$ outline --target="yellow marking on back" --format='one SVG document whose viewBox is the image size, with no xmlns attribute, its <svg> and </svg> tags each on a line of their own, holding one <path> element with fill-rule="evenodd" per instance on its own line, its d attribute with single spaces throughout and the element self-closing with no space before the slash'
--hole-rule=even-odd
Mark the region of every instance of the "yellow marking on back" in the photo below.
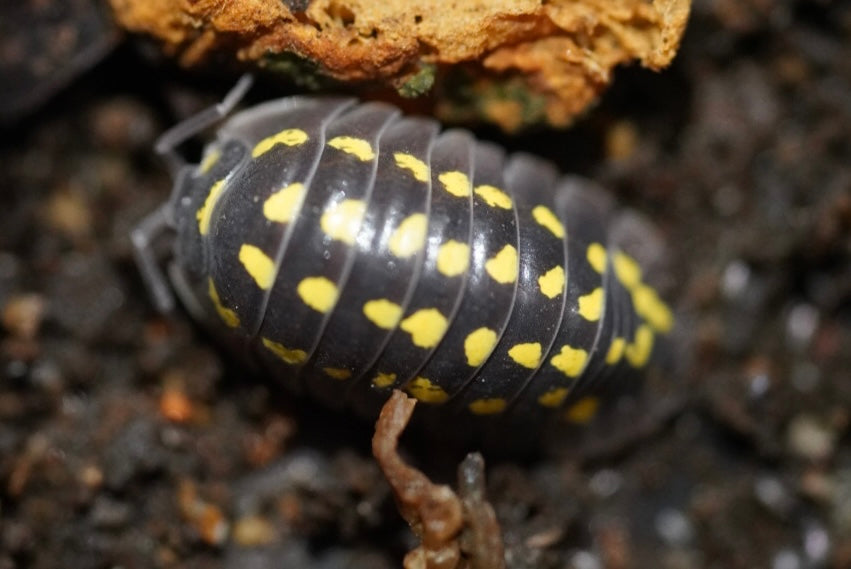
<svg viewBox="0 0 851 569">
<path fill-rule="evenodd" d="M 540 363 L 542 352 L 542 347 L 540 343 L 523 343 L 514 345 L 508 352 L 509 357 L 521 366 L 531 369 L 537 368 Z"/>
<path fill-rule="evenodd" d="M 502 190 L 490 185 L 480 185 L 475 188 L 474 192 L 486 202 L 490 206 L 505 209 L 511 209 L 512 205 L 512 199 Z"/>
<path fill-rule="evenodd" d="M 391 373 L 378 372 L 375 377 L 371 380 L 372 385 L 378 388 L 385 388 L 389 387 L 394 384 L 396 380 L 397 374 Z"/>
<path fill-rule="evenodd" d="M 219 147 L 214 147 L 205 155 L 201 163 L 198 168 L 199 174 L 207 174 L 213 166 L 217 163 L 221 156 L 221 151 Z"/>
<path fill-rule="evenodd" d="M 238 258 L 247 272 L 255 281 L 258 287 L 264 290 L 268 290 L 272 285 L 276 274 L 275 267 L 273 260 L 265 254 L 262 250 L 255 246 L 247 244 L 243 244 L 240 249 Z"/>
<path fill-rule="evenodd" d="M 366 209 L 366 204 L 360 200 L 347 199 L 327 207 L 320 220 L 320 226 L 325 234 L 333 239 L 338 240 L 350 245 L 354 244 L 360 229 Z"/>
<path fill-rule="evenodd" d="M 604 295 L 602 287 L 597 287 L 588 294 L 580 296 L 578 300 L 578 313 L 585 319 L 591 322 L 595 322 L 599 320 L 603 311 Z"/>
<path fill-rule="evenodd" d="M 665 302 L 660 299 L 656 291 L 648 285 L 642 283 L 635 287 L 632 293 L 633 304 L 636 311 L 640 316 L 652 326 L 655 331 L 662 333 L 667 333 L 672 329 L 674 322 L 674 318 L 670 309 Z"/>
<path fill-rule="evenodd" d="M 263 139 L 256 144 L 252 151 L 252 157 L 255 159 L 272 149 L 275 145 L 280 144 L 292 147 L 300 145 L 307 141 L 309 137 L 306 132 L 300 129 L 287 129 Z"/>
<path fill-rule="evenodd" d="M 458 171 L 449 171 L 439 174 L 438 179 L 443 185 L 446 191 L 452 195 L 458 197 L 465 197 L 471 195 L 471 184 L 467 175 Z"/>
<path fill-rule="evenodd" d="M 477 367 L 484 363 L 493 350 L 497 342 L 498 337 L 496 332 L 486 327 L 482 327 L 473 331 L 465 338 L 464 349 L 468 365 Z"/>
<path fill-rule="evenodd" d="M 365 162 L 374 159 L 375 155 L 370 143 L 366 140 L 348 136 L 338 136 L 328 141 L 327 145 L 354 156 L 358 159 Z"/>
<path fill-rule="evenodd" d="M 374 324 L 380 328 L 389 330 L 395 328 L 402 315 L 402 307 L 399 305 L 387 299 L 381 299 L 367 301 L 363 307 L 363 312 L 368 319 Z"/>
<path fill-rule="evenodd" d="M 276 356 L 284 362 L 288 364 L 293 365 L 304 363 L 308 359 L 308 354 L 304 350 L 287 348 L 281 344 L 264 337 L 262 337 L 261 340 L 263 345 Z"/>
<path fill-rule="evenodd" d="M 568 389 L 563 387 L 555 388 L 548 391 L 538 397 L 538 403 L 545 407 L 554 408 L 560 406 L 565 399 L 568 393 Z"/>
<path fill-rule="evenodd" d="M 518 272 L 518 257 L 516 249 L 511 245 L 506 245 L 492 258 L 485 262 L 485 268 L 488 274 L 495 280 L 501 284 L 509 284 L 515 282 Z"/>
<path fill-rule="evenodd" d="M 321 368 L 325 374 L 333 379 L 342 381 L 351 378 L 352 372 L 348 369 L 343 368 L 327 367 Z"/>
<path fill-rule="evenodd" d="M 545 274 L 538 278 L 538 283 L 540 291 L 546 296 L 551 299 L 553 299 L 564 291 L 565 281 L 565 273 L 562 266 L 556 266 L 551 269 Z"/>
<path fill-rule="evenodd" d="M 419 252 L 424 246 L 426 238 L 427 226 L 427 216 L 422 213 L 415 213 L 404 219 L 394 231 L 390 238 L 388 245 L 389 250 L 396 256 L 402 258 L 407 258 Z"/>
<path fill-rule="evenodd" d="M 467 270 L 469 265 L 470 251 L 468 244 L 449 239 L 439 247 L 436 266 L 439 272 L 445 276 L 452 277 L 464 274 Z"/>
<path fill-rule="evenodd" d="M 221 179 L 213 184 L 202 207 L 197 211 L 196 215 L 199 225 L 199 233 L 202 235 L 207 235 L 213 210 L 217 202 L 220 198 L 224 189 L 225 180 Z"/>
<path fill-rule="evenodd" d="M 577 424 L 586 424 L 594 417 L 599 407 L 600 402 L 598 398 L 591 396 L 586 396 L 578 401 L 569 408 L 567 410 L 564 415 L 564 419 L 569 422 Z"/>
<path fill-rule="evenodd" d="M 320 277 L 308 277 L 299 282 L 297 288 L 297 292 L 303 302 L 311 308 L 321 313 L 326 313 L 332 309 L 336 302 L 338 294 L 337 288 L 335 284 L 327 278 L 319 276 Z"/>
<path fill-rule="evenodd" d="M 606 364 L 613 365 L 618 363 L 623 356 L 626 346 L 626 340 L 621 337 L 615 337 L 611 343 L 605 359 Z"/>
<path fill-rule="evenodd" d="M 550 231 L 557 238 L 562 239 L 566 233 L 563 225 L 556 215 L 548 208 L 542 205 L 537 205 L 532 211 L 533 217 L 537 223 Z"/>
<path fill-rule="evenodd" d="M 617 251 L 614 255 L 613 262 L 616 276 L 625 288 L 631 290 L 640 284 L 642 276 L 641 268 L 633 258 L 621 251 Z"/>
<path fill-rule="evenodd" d="M 268 197 L 264 203 L 263 208 L 264 215 L 269 221 L 283 223 L 287 223 L 291 221 L 298 210 L 305 192 L 305 186 L 301 183 L 293 183 L 277 191 Z"/>
<path fill-rule="evenodd" d="M 484 415 L 495 414 L 503 412 L 507 406 L 507 400 L 500 398 L 483 398 L 471 402 L 468 407 L 472 413 L 479 415 Z"/>
<path fill-rule="evenodd" d="M 426 378 L 419 376 L 410 382 L 406 389 L 408 393 L 420 401 L 427 403 L 433 403 L 437 404 L 442 403 L 449 399 L 448 393 L 443 389 Z"/>
<path fill-rule="evenodd" d="M 449 321 L 437 309 L 431 308 L 427 309 L 421 309 L 415 312 L 402 321 L 400 325 L 401 329 L 411 335 L 413 343 L 417 346 L 423 348 L 431 348 L 437 345 L 444 336 Z"/>
<path fill-rule="evenodd" d="M 591 244 L 587 247 L 586 256 L 588 261 L 591 266 L 597 273 L 602 274 L 605 269 L 607 257 L 607 252 L 605 247 L 601 244 L 596 242 Z"/>
<path fill-rule="evenodd" d="M 208 277 L 208 294 L 217 312 L 224 323 L 231 328 L 237 328 L 240 324 L 240 320 L 235 311 L 224 306 L 221 301 L 212 279 Z"/>
<path fill-rule="evenodd" d="M 563 345 L 559 354 L 555 355 L 551 360 L 551 364 L 567 376 L 571 378 L 578 377 L 584 369 L 588 358 L 588 352 L 580 348 L 574 348 L 568 345 Z"/>
<path fill-rule="evenodd" d="M 411 172 L 415 179 L 421 182 L 427 182 L 429 179 L 429 168 L 423 161 L 408 153 L 396 152 L 394 156 L 396 164 L 400 168 L 409 170 Z"/>
<path fill-rule="evenodd" d="M 648 324 L 643 324 L 636 329 L 634 338 L 632 343 L 628 344 L 625 349 L 625 356 L 630 365 L 636 368 L 640 368 L 646 365 L 652 352 L 654 341 L 654 333 Z"/>
</svg>

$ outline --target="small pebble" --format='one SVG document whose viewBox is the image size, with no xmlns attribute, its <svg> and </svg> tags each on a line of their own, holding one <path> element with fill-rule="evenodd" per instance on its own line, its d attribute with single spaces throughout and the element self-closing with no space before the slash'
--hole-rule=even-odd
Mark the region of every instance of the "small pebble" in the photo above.
<svg viewBox="0 0 851 569">
<path fill-rule="evenodd" d="M 277 533 L 273 524 L 267 518 L 257 515 L 249 515 L 238 519 L 234 522 L 232 537 L 234 543 L 240 546 L 247 547 L 265 546 L 275 542 L 277 538 Z"/>
<path fill-rule="evenodd" d="M 789 425 L 787 433 L 787 443 L 789 450 L 795 455 L 806 460 L 818 461 L 827 459 L 834 453 L 836 441 L 836 434 L 825 425 L 810 415 L 802 414 L 792 419 Z"/>
<path fill-rule="evenodd" d="M 25 340 L 31 340 L 35 338 L 44 316 L 47 303 L 41 295 L 33 293 L 15 295 L 7 300 L 3 308 L 2 315 L 2 323 L 5 329 L 17 338 Z"/>
<path fill-rule="evenodd" d="M 597 555 L 587 551 L 579 551 L 572 556 L 570 560 L 570 565 L 571 569 L 602 569 L 603 566 L 601 561 Z"/>
<path fill-rule="evenodd" d="M 604 498 L 609 497 L 616 493 L 620 488 L 623 482 L 621 474 L 615 470 L 609 469 L 604 469 L 595 473 L 590 480 L 589 485 L 593 492 L 599 496 Z"/>
<path fill-rule="evenodd" d="M 178 493 L 178 501 L 181 513 L 186 521 L 193 526 L 202 540 L 209 545 L 220 546 L 226 541 L 230 532 L 230 524 L 222 510 L 217 504 L 209 502 L 199 497 L 194 483 L 190 481 L 183 481 L 180 486 Z"/>
<path fill-rule="evenodd" d="M 740 297 L 746 289 L 751 279 L 751 271 L 748 265 L 744 261 L 737 260 L 728 264 L 723 273 L 721 284 L 721 290 L 725 297 L 730 300 Z"/>
<path fill-rule="evenodd" d="M 787 343 L 790 348 L 798 352 L 804 351 L 809 345 L 818 327 L 819 321 L 819 312 L 814 306 L 807 304 L 797 304 L 790 311 L 787 317 L 786 324 L 786 335 Z"/>
<path fill-rule="evenodd" d="M 682 511 L 670 508 L 663 510 L 657 514 L 655 521 L 656 530 L 658 534 L 669 546 L 676 547 L 682 547 L 691 542 L 694 536 L 694 529 L 689 519 Z"/>
<path fill-rule="evenodd" d="M 754 489 L 756 496 L 760 503 L 779 516 L 784 517 L 788 516 L 792 511 L 794 504 L 794 500 L 787 487 L 780 481 L 774 477 L 766 476 L 761 476 L 756 480 Z"/>
<path fill-rule="evenodd" d="M 802 566 L 800 556 L 794 551 L 790 549 L 783 549 L 776 554 L 772 562 L 772 569 L 800 569 Z"/>
<path fill-rule="evenodd" d="M 804 535 L 804 551 L 811 566 L 823 566 L 831 550 L 831 540 L 830 535 L 824 526 L 817 522 L 809 522 L 805 524 Z"/>
</svg>

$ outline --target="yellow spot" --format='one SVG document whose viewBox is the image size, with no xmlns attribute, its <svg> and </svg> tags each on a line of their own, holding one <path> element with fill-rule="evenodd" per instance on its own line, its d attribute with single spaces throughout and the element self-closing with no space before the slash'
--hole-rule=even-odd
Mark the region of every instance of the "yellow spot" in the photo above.
<svg viewBox="0 0 851 569">
<path fill-rule="evenodd" d="M 492 258 L 485 263 L 486 270 L 493 279 L 502 284 L 507 284 L 515 282 L 518 272 L 518 258 L 516 249 L 510 245 L 506 245 Z"/>
<path fill-rule="evenodd" d="M 605 269 L 607 257 L 607 253 L 605 247 L 599 243 L 590 243 L 587 249 L 586 254 L 587 259 L 592 268 L 601 275 Z"/>
<path fill-rule="evenodd" d="M 561 405 L 568 393 L 568 389 L 563 387 L 555 388 L 539 396 L 538 400 L 539 404 L 545 407 L 555 408 Z"/>
<path fill-rule="evenodd" d="M 613 339 L 606 356 L 605 361 L 608 365 L 613 365 L 619 362 L 623 355 L 626 345 L 625 339 L 621 337 L 617 337 Z"/>
<path fill-rule="evenodd" d="M 321 277 L 307 277 L 300 282 L 297 287 L 297 292 L 305 304 L 317 311 L 322 313 L 326 313 L 334 307 L 337 299 L 337 286 L 327 278 Z"/>
<path fill-rule="evenodd" d="M 531 369 L 537 368 L 540 362 L 542 351 L 541 343 L 528 343 L 516 344 L 508 351 L 508 355 L 517 363 L 522 366 Z"/>
<path fill-rule="evenodd" d="M 270 221 L 282 223 L 286 223 L 292 220 L 300 205 L 306 189 L 302 183 L 293 183 L 274 193 L 265 200 L 263 207 L 263 212 L 265 217 Z"/>
<path fill-rule="evenodd" d="M 627 360 L 633 367 L 638 368 L 643 367 L 648 361 L 653 348 L 654 340 L 654 334 L 651 328 L 647 325 L 643 324 L 636 329 L 635 336 L 632 343 L 627 345 L 625 349 L 625 355 Z"/>
<path fill-rule="evenodd" d="M 224 306 L 221 301 L 212 279 L 208 277 L 208 294 L 217 312 L 224 323 L 231 328 L 237 328 L 240 324 L 239 316 L 232 310 Z"/>
<path fill-rule="evenodd" d="M 475 188 L 475 193 L 485 201 L 490 207 L 498 207 L 504 209 L 510 209 L 512 206 L 511 198 L 502 190 L 490 185 L 480 185 Z"/>
<path fill-rule="evenodd" d="M 419 376 L 410 382 L 406 389 L 413 397 L 425 403 L 442 403 L 448 400 L 449 396 L 447 392 L 437 385 L 432 383 L 429 379 Z"/>
<path fill-rule="evenodd" d="M 363 217 L 367 206 L 363 201 L 346 199 L 330 206 L 323 214 L 320 220 L 320 225 L 324 233 L 330 237 L 350 245 L 354 244 L 362 223 Z"/>
<path fill-rule="evenodd" d="M 636 261 L 625 253 L 618 251 L 613 258 L 613 264 L 617 277 L 625 288 L 631 290 L 640 284 L 642 274 L 641 269 Z"/>
<path fill-rule="evenodd" d="M 201 235 L 207 235 L 213 210 L 215 205 L 220 198 L 224 188 L 225 180 L 221 179 L 213 184 L 203 205 L 195 214 L 199 224 L 199 231 Z"/>
<path fill-rule="evenodd" d="M 412 336 L 412 341 L 416 346 L 424 348 L 431 348 L 437 345 L 445 333 L 448 323 L 447 319 L 436 309 L 432 308 L 418 310 L 401 322 L 400 328 Z"/>
<path fill-rule="evenodd" d="M 238 257 L 243 266 L 259 287 L 264 290 L 268 290 L 274 281 L 275 273 L 274 261 L 261 250 L 253 245 L 243 244 L 240 249 Z"/>
<path fill-rule="evenodd" d="M 217 163 L 221 156 L 221 152 L 219 148 L 215 147 L 210 150 L 203 159 L 198 169 L 201 174 L 207 174 L 213 166 Z"/>
<path fill-rule="evenodd" d="M 385 388 L 390 386 L 394 384 L 396 380 L 397 375 L 394 373 L 390 373 L 378 372 L 376 376 L 372 380 L 372 385 L 378 388 Z"/>
<path fill-rule="evenodd" d="M 632 297 L 634 306 L 637 313 L 652 326 L 655 331 L 662 333 L 666 333 L 670 331 L 673 326 L 674 318 L 670 309 L 658 296 L 655 290 L 648 285 L 641 283 L 633 290 Z"/>
<path fill-rule="evenodd" d="M 577 424 L 584 424 L 589 422 L 595 415 L 599 407 L 599 399 L 592 396 L 588 396 L 581 399 L 570 407 L 565 413 L 564 417 L 566 421 Z"/>
<path fill-rule="evenodd" d="M 298 349 L 290 349 L 280 344 L 264 337 L 261 338 L 262 344 L 276 356 L 286 363 L 292 365 L 304 363 L 307 359 L 308 355 L 304 350 Z"/>
<path fill-rule="evenodd" d="M 375 155 L 370 143 L 366 140 L 347 136 L 338 136 L 328 141 L 327 145 L 354 156 L 358 159 L 365 162 L 373 159 Z"/>
<path fill-rule="evenodd" d="M 464 344 L 465 353 L 468 365 L 475 367 L 479 366 L 483 363 L 491 353 L 497 342 L 498 338 L 496 332 L 486 327 L 481 327 L 470 333 L 466 338 Z"/>
<path fill-rule="evenodd" d="M 402 308 L 399 304 L 394 303 L 387 299 L 377 299 L 366 302 L 363 307 L 363 313 L 372 323 L 381 328 L 389 330 L 395 328 L 402 314 Z"/>
<path fill-rule="evenodd" d="M 588 355 L 587 351 L 580 348 L 574 348 L 568 345 L 563 345 L 560 352 L 551 359 L 551 364 L 567 376 L 573 378 L 578 377 L 584 369 L 587 361 Z"/>
<path fill-rule="evenodd" d="M 470 195 L 471 191 L 471 185 L 467 175 L 458 171 L 450 171 L 442 173 L 438 177 L 439 181 L 442 183 L 446 191 L 452 195 L 458 197 L 465 197 Z"/>
<path fill-rule="evenodd" d="M 503 412 L 507 405 L 506 400 L 501 398 L 484 398 L 473 401 L 469 404 L 469 408 L 472 413 L 479 415 L 497 414 Z"/>
<path fill-rule="evenodd" d="M 467 270 L 469 265 L 470 249 L 468 245 L 454 240 L 449 240 L 441 245 L 438 251 L 437 262 L 437 268 L 440 273 L 448 277 L 452 277 L 464 274 Z"/>
<path fill-rule="evenodd" d="M 395 161 L 398 167 L 409 170 L 417 181 L 427 182 L 429 178 L 429 168 L 423 161 L 410 154 L 399 152 L 394 154 Z"/>
<path fill-rule="evenodd" d="M 565 233 L 564 227 L 556 215 L 548 208 L 539 204 L 532 211 L 533 216 L 537 223 L 550 231 L 556 237 L 560 239 L 564 237 Z"/>
<path fill-rule="evenodd" d="M 603 307 L 604 295 L 602 287 L 597 287 L 588 294 L 580 296 L 578 300 L 578 312 L 582 317 L 591 322 L 595 322 L 599 320 L 602 313 Z"/>
<path fill-rule="evenodd" d="M 323 372 L 330 377 L 334 379 L 342 381 L 348 379 L 352 376 L 352 372 L 349 370 L 344 368 L 324 367 Z"/>
<path fill-rule="evenodd" d="M 538 279 L 538 284 L 541 291 L 544 295 L 551 299 L 554 298 L 563 292 L 565 284 L 565 273 L 562 266 L 556 266 L 540 277 Z"/>
<path fill-rule="evenodd" d="M 252 157 L 257 158 L 271 149 L 278 144 L 283 144 L 287 146 L 297 146 L 302 144 L 308 140 L 307 133 L 299 129 L 286 129 L 276 134 L 263 139 L 256 144 L 252 151 Z"/>
<path fill-rule="evenodd" d="M 402 221 L 393 233 L 390 238 L 388 247 L 395 256 L 402 258 L 406 258 L 415 254 L 421 250 L 425 243 L 427 227 L 427 215 L 420 213 L 416 213 L 411 215 Z"/>
</svg>

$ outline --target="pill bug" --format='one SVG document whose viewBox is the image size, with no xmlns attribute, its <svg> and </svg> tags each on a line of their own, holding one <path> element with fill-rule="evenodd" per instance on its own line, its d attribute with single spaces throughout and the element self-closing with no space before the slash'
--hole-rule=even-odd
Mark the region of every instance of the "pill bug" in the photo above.
<svg viewBox="0 0 851 569">
<path fill-rule="evenodd" d="M 261 104 L 228 117 L 196 166 L 182 162 L 175 147 L 228 115 L 251 83 L 243 78 L 222 103 L 172 128 L 156 144 L 174 171 L 175 185 L 170 200 L 142 221 L 131 236 L 141 269 L 158 307 L 168 311 L 175 303 L 151 244 L 158 235 L 170 232 L 174 249 L 169 278 L 187 310 L 221 332 L 245 354 L 293 389 L 307 391 L 332 407 L 347 405 L 369 415 L 393 388 L 402 388 L 422 402 L 458 415 L 513 421 L 556 417 L 580 424 L 592 417 L 604 392 L 617 388 L 647 365 L 660 338 L 673 328 L 672 313 L 643 276 L 641 268 L 612 233 L 613 207 L 575 178 L 560 177 L 550 164 L 523 154 L 512 155 L 461 130 L 442 131 L 431 119 L 404 117 L 390 105 L 332 97 L 290 97 Z"/>
</svg>

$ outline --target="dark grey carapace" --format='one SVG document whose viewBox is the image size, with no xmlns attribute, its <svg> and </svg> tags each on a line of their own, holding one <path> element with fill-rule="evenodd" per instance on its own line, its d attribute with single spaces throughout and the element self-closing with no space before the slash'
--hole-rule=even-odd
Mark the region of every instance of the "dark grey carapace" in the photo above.
<svg viewBox="0 0 851 569">
<path fill-rule="evenodd" d="M 557 417 L 581 424 L 595 414 L 601 392 L 611 390 L 649 363 L 659 335 L 668 333 L 674 323 L 670 311 L 644 279 L 640 267 L 607 232 L 614 215 L 583 182 L 559 176 L 549 164 L 525 155 L 506 156 L 498 147 L 477 141 L 462 129 L 442 132 L 432 119 L 403 117 L 391 106 L 330 97 L 293 97 L 271 101 L 234 114 L 223 123 L 198 165 L 184 165 L 174 147 L 227 115 L 250 84 L 244 78 L 222 103 L 167 131 L 156 147 L 174 166 L 176 183 L 171 200 L 145 220 L 132 235 L 142 270 L 161 310 L 173 307 L 172 295 L 149 246 L 153 237 L 168 230 L 175 232 L 171 281 L 188 310 L 243 345 L 245 353 L 285 383 L 332 405 L 348 405 L 370 414 L 394 387 L 403 389 L 424 403 L 448 409 L 453 416 Z"/>
</svg>

